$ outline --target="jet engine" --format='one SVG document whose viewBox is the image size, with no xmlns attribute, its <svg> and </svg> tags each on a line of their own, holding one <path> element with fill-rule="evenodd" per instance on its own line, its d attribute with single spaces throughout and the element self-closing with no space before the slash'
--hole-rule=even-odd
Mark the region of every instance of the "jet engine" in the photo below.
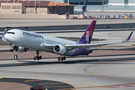
<svg viewBox="0 0 135 90">
<path fill-rule="evenodd" d="M 68 51 L 66 49 L 64 46 L 60 45 L 56 45 L 55 47 L 54 45 L 53 51 L 56 53 L 63 54 Z"/>
<path fill-rule="evenodd" d="M 26 48 L 19 46 L 13 46 L 13 51 L 21 53 L 24 52 L 28 51 L 27 50 Z"/>
</svg>

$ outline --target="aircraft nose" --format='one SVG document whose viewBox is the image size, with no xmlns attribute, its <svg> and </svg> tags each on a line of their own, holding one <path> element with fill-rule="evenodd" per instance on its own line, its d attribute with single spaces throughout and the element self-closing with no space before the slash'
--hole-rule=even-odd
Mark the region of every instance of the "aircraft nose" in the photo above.
<svg viewBox="0 0 135 90">
<path fill-rule="evenodd" d="M 9 35 L 7 34 L 5 34 L 4 39 L 5 37 L 5 40 L 9 41 L 13 38 Z"/>
<path fill-rule="evenodd" d="M 8 35 L 6 33 L 4 37 L 7 41 L 8 39 Z"/>
</svg>

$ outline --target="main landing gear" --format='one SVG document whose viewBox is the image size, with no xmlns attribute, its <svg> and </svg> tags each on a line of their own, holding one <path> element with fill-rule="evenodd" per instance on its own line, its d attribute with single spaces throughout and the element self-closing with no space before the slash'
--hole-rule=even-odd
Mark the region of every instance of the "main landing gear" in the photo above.
<svg viewBox="0 0 135 90">
<path fill-rule="evenodd" d="M 67 59 L 66 58 L 65 55 L 63 58 L 62 56 L 58 58 L 58 61 L 62 61 Z"/>
<path fill-rule="evenodd" d="M 39 51 L 37 49 L 36 52 L 37 56 L 34 57 L 34 60 L 37 60 L 42 59 L 42 56 L 39 56 Z"/>
</svg>

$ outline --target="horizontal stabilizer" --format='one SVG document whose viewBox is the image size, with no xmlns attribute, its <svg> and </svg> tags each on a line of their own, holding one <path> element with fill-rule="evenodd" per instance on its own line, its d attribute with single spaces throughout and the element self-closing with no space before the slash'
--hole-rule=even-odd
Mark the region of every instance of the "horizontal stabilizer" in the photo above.
<svg viewBox="0 0 135 90">
<path fill-rule="evenodd" d="M 86 49 L 87 51 L 96 50 L 135 50 L 135 48 L 134 47 L 130 47 L 120 48 L 104 48 L 100 47 L 102 48 L 94 48 Z"/>
</svg>

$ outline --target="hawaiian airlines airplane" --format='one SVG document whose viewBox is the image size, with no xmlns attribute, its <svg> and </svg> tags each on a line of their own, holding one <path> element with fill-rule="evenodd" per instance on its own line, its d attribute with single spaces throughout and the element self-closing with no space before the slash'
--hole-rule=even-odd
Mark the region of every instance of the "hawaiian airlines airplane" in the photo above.
<svg viewBox="0 0 135 90">
<path fill-rule="evenodd" d="M 80 14 L 83 13 L 88 11 L 86 9 L 88 0 L 86 0 L 83 5 L 82 9 L 75 9 L 74 12 L 76 14 Z"/>
<path fill-rule="evenodd" d="M 10 51 L 19 52 L 25 52 L 29 49 L 35 49 L 37 54 L 38 55 L 34 57 L 34 60 L 37 60 L 42 59 L 42 56 L 39 56 L 39 51 L 44 51 L 54 53 L 61 55 L 62 56 L 58 58 L 59 62 L 60 60 L 62 61 L 66 59 L 65 55 L 66 56 L 71 56 L 86 55 L 91 54 L 93 50 L 92 51 L 91 47 L 95 47 L 104 46 L 109 44 L 113 44 L 118 43 L 127 42 L 129 41 L 131 37 L 133 32 L 131 32 L 131 33 L 127 39 L 123 41 L 111 42 L 106 43 L 102 43 L 90 44 L 91 43 L 92 37 L 96 23 L 96 22 L 94 19 L 90 25 L 89 25 L 87 29 L 83 35 L 80 39 L 80 40 L 76 42 L 74 41 L 69 40 L 55 37 L 50 36 L 36 33 L 32 32 L 30 32 L 18 29 L 5 30 L 2 37 L 2 40 L 9 43 L 10 44 L 12 44 Z"/>
</svg>

